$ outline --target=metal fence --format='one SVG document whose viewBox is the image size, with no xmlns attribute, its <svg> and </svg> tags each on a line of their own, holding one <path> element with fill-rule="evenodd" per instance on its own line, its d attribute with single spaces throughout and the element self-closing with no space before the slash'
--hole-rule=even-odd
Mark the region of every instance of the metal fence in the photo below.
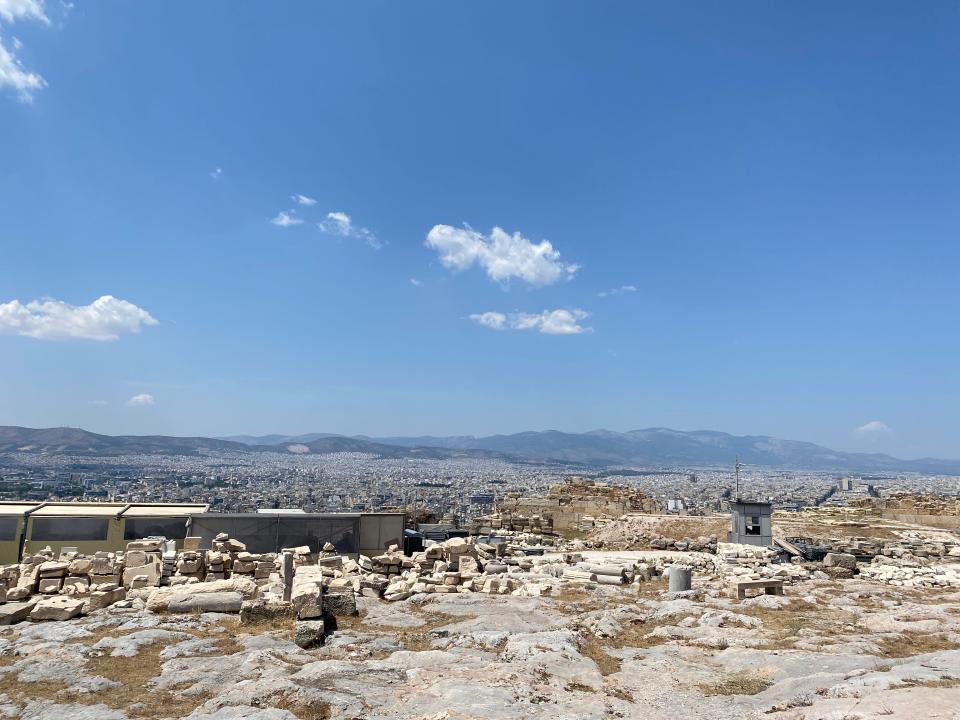
<svg viewBox="0 0 960 720">
<path fill-rule="evenodd" d="M 201 547 L 208 549 L 217 534 L 224 533 L 244 543 L 249 551 L 255 553 L 279 552 L 283 548 L 309 546 L 312 552 L 319 552 L 326 542 L 332 543 L 340 554 L 358 554 L 360 549 L 360 515 L 300 514 L 225 514 L 207 513 L 191 515 L 188 535 L 202 537 Z"/>
</svg>

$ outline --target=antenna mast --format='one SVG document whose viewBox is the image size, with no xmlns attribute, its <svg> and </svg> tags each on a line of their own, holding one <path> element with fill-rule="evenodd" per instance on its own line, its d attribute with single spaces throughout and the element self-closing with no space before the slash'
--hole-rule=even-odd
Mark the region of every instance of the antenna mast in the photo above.
<svg viewBox="0 0 960 720">
<path fill-rule="evenodd" d="M 735 497 L 736 501 L 740 502 L 740 492 L 739 488 L 740 484 L 740 471 L 743 465 L 739 460 L 739 456 L 737 454 L 735 463 L 736 485 L 736 492 Z"/>
</svg>

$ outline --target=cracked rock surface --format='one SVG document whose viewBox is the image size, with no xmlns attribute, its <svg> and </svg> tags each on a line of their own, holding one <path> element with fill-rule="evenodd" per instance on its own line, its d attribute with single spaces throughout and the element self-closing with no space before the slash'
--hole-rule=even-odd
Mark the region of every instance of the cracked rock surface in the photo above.
<svg viewBox="0 0 960 720">
<path fill-rule="evenodd" d="M 320 648 L 303 650 L 293 642 L 293 620 L 241 626 L 236 616 L 213 613 L 174 614 L 142 608 L 107 608 L 84 617 L 0 629 L 0 718 L 122 720 L 144 718 L 204 720 L 399 720 L 569 720 L 617 718 L 732 720 L 769 717 L 796 720 L 871 718 L 960 718 L 960 593 L 953 589 L 909 589 L 866 580 L 813 580 L 788 586 L 786 596 L 739 601 L 729 598 L 717 580 L 697 578 L 694 597 L 669 599 L 662 583 L 566 590 L 557 595 L 534 597 L 472 593 L 422 595 L 391 603 L 359 597 L 359 618 L 340 618 L 338 630 Z"/>
</svg>

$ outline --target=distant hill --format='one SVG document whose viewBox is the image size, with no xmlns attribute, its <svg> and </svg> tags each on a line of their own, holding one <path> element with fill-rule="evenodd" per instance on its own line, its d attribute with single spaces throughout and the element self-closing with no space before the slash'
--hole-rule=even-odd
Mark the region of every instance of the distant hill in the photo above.
<svg viewBox="0 0 960 720">
<path fill-rule="evenodd" d="M 903 460 L 882 454 L 851 453 L 836 451 L 808 442 L 784 440 L 766 436 L 737 436 L 715 431 L 680 431 L 663 428 L 650 428 L 621 433 L 601 429 L 580 434 L 555 431 L 531 432 L 483 437 L 462 436 L 442 437 L 385 437 L 376 439 L 386 444 L 487 450 L 529 460 L 549 460 L 598 465 L 678 466 L 731 466 L 738 454 L 742 462 L 754 466 L 866 472 L 910 472 L 960 474 L 960 460 L 943 460 L 933 459 Z"/>
<path fill-rule="evenodd" d="M 76 428 L 33 429 L 13 426 L 0 426 L 0 452 L 18 452 L 103 456 L 115 456 L 137 454 L 178 455 L 195 455 L 202 450 L 250 450 L 247 446 L 238 443 L 201 437 L 137 436 L 110 436 L 97 434 Z"/>
<path fill-rule="evenodd" d="M 308 443 L 322 438 L 331 437 L 337 437 L 336 435 L 327 433 L 311 433 L 297 436 L 275 434 L 260 436 L 241 435 L 221 437 L 216 439 L 250 445 L 274 445 L 290 443 Z"/>
<path fill-rule="evenodd" d="M 76 428 L 35 429 L 11 426 L 0 426 L 0 453 L 20 452 L 53 455 L 57 454 L 110 457 L 141 454 L 194 456 L 204 451 L 262 452 L 266 451 L 295 454 L 323 454 L 341 452 L 364 453 L 392 458 L 415 458 L 490 457 L 498 454 L 481 449 L 418 447 L 390 445 L 372 440 L 320 433 L 298 436 L 277 435 L 258 437 L 245 436 L 251 442 L 241 442 L 220 438 L 159 436 L 110 436 L 97 434 Z"/>
<path fill-rule="evenodd" d="M 433 459 L 442 459 L 454 457 L 489 457 L 498 455 L 482 449 L 423 447 L 415 445 L 403 446 L 388 444 L 363 438 L 331 435 L 323 435 L 312 441 L 304 443 L 283 443 L 278 446 L 261 447 L 261 449 L 284 449 L 289 452 L 303 452 L 302 448 L 306 447 L 310 453 L 317 454 L 340 452 L 352 452 L 373 454 L 391 458 L 414 457 Z"/>
<path fill-rule="evenodd" d="M 390 458 L 416 458 L 497 457 L 528 462 L 559 462 L 598 467 L 731 467 L 737 456 L 749 466 L 872 473 L 920 472 L 960 475 L 960 460 L 929 459 L 903 460 L 882 454 L 845 453 L 806 442 L 785 440 L 764 436 L 737 436 L 715 431 L 678 431 L 665 428 L 653 428 L 620 433 L 602 429 L 580 434 L 555 431 L 529 432 L 484 437 L 462 436 L 436 437 L 431 436 L 375 438 L 318 433 L 299 435 L 235 436 L 231 438 L 148 436 L 105 436 L 73 428 L 34 429 L 0 426 L 0 453 L 13 452 L 107 456 L 138 454 L 193 455 L 210 450 L 244 452 L 266 451 L 297 454 L 321 454 L 339 452 L 367 453 Z"/>
</svg>

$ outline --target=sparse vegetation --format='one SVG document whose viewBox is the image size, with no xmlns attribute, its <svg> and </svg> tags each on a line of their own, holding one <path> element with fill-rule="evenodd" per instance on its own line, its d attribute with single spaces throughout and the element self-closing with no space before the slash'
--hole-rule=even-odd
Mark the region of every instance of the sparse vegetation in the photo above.
<svg viewBox="0 0 960 720">
<path fill-rule="evenodd" d="M 331 710 L 329 704 L 323 701 L 315 700 L 296 694 L 289 694 L 273 700 L 272 706 L 278 709 L 287 710 L 301 720 L 326 720 L 331 717 Z"/>
<path fill-rule="evenodd" d="M 898 689 L 922 687 L 939 688 L 947 688 L 960 687 L 960 677 L 956 677 L 944 675 L 939 678 L 929 678 L 925 679 L 911 678 L 904 678 L 901 682 L 889 685 L 889 689 Z"/>
<path fill-rule="evenodd" d="M 916 655 L 960 648 L 960 644 L 954 642 L 941 633 L 924 633 L 907 631 L 881 639 L 878 643 L 880 650 L 879 654 L 884 657 L 895 658 L 911 657 Z"/>
<path fill-rule="evenodd" d="M 728 673 L 713 682 L 702 684 L 698 686 L 705 695 L 755 695 L 767 689 L 773 685 L 766 673 L 754 670 L 745 670 L 737 672 Z"/>
<path fill-rule="evenodd" d="M 618 672 L 621 668 L 621 660 L 610 655 L 605 649 L 610 646 L 594 636 L 591 635 L 580 640 L 579 647 L 581 654 L 593 660 L 596 664 L 602 676 L 606 676 Z"/>
</svg>

